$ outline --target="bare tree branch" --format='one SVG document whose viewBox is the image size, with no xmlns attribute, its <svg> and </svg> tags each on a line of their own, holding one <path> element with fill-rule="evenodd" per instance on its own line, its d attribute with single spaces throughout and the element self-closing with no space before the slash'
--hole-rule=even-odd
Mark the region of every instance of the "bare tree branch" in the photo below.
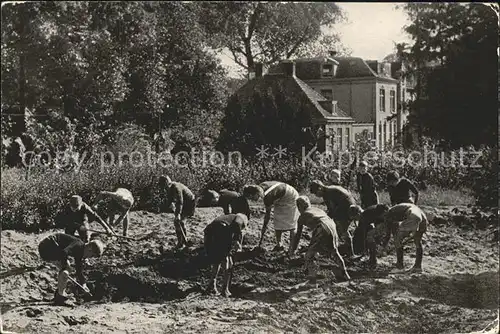
<svg viewBox="0 0 500 334">
<path fill-rule="evenodd" d="M 237 54 L 233 49 L 229 48 L 229 49 L 233 56 L 233 60 L 236 61 L 234 62 L 245 69 L 248 69 L 248 66 L 243 63 L 239 58 L 237 55 Z"/>
<path fill-rule="evenodd" d="M 262 6 L 261 2 L 258 2 L 250 18 L 250 22 L 248 26 L 247 40 L 248 38 L 249 42 L 252 38 L 253 34 L 255 30 L 256 24 L 261 12 L 262 12 Z"/>
</svg>

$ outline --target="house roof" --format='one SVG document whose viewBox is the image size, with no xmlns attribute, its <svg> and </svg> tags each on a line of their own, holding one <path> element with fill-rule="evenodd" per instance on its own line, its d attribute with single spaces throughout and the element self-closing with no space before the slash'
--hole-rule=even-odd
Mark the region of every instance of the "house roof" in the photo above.
<svg viewBox="0 0 500 334">
<path fill-rule="evenodd" d="M 344 111 L 337 106 L 335 115 L 329 112 L 322 107 L 319 102 L 322 101 L 328 101 L 328 99 L 323 96 L 319 93 L 313 89 L 303 81 L 298 78 L 294 77 L 295 80 L 300 87 L 304 93 L 308 98 L 325 117 L 336 117 L 351 118 Z"/>
<path fill-rule="evenodd" d="M 297 77 L 278 73 L 279 74 L 268 74 L 261 77 L 250 80 L 235 93 L 242 99 L 251 99 L 256 92 L 275 93 L 281 91 L 289 92 L 289 96 L 302 101 L 312 109 L 309 109 L 317 115 L 314 116 L 329 120 L 337 120 L 341 121 L 354 122 L 354 119 L 349 116 L 337 106 L 336 113 L 330 112 L 322 107 L 320 102 L 327 101 L 329 100 L 323 96 Z"/>
<path fill-rule="evenodd" d="M 359 57 L 311 57 L 309 58 L 302 58 L 294 59 L 298 68 L 304 63 L 321 62 L 328 61 L 338 63 L 338 68 L 334 79 L 357 78 L 363 78 L 370 77 L 397 81 L 396 79 L 389 77 L 379 75 L 369 66 L 365 60 Z M 281 66 L 278 64 L 269 68 L 269 73 L 281 73 Z"/>
<path fill-rule="evenodd" d="M 337 57 L 335 58 L 339 63 L 339 68 L 337 69 L 336 78 L 343 78 L 366 77 L 376 77 L 377 75 L 363 59 L 358 57 Z"/>
<path fill-rule="evenodd" d="M 318 57 L 301 58 L 297 58 L 293 60 L 296 62 L 307 62 L 316 61 L 325 62 L 323 61 L 331 62 L 337 64 L 338 64 L 338 61 L 336 59 L 329 56 L 316 56 Z"/>
</svg>

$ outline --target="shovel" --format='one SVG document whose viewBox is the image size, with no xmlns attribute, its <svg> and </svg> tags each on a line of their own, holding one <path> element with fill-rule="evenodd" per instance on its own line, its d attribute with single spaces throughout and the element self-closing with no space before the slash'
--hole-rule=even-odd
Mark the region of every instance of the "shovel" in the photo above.
<svg viewBox="0 0 500 334">
<path fill-rule="evenodd" d="M 72 277 L 68 276 L 68 279 L 73 283 L 79 287 L 86 293 L 90 295 L 92 298 L 93 296 L 89 290 L 87 289 L 86 289 L 74 279 Z"/>
<path fill-rule="evenodd" d="M 107 232 L 95 230 L 90 229 L 87 231 L 99 234 L 104 234 L 109 235 L 115 237 L 124 239 L 129 240 L 137 241 L 137 239 L 132 237 L 125 236 L 113 234 L 113 235 L 107 233 Z"/>
</svg>

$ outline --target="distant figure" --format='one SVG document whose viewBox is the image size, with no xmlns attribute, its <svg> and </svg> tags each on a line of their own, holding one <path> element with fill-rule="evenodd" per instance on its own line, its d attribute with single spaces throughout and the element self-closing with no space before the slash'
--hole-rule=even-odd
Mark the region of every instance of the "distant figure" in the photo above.
<svg viewBox="0 0 500 334">
<path fill-rule="evenodd" d="M 399 174 L 395 171 L 393 171 L 388 173 L 387 178 L 389 195 L 390 195 L 391 204 L 394 205 L 402 203 L 408 203 L 417 204 L 418 200 L 419 192 L 414 183 L 407 179 L 403 177 L 400 178 Z M 414 198 L 412 198 L 410 192 L 414 194 Z"/>
<path fill-rule="evenodd" d="M 340 186 L 341 184 L 341 171 L 337 169 L 334 169 L 332 172 L 332 185 L 335 185 Z"/>
<path fill-rule="evenodd" d="M 296 205 L 296 200 L 299 196 L 298 192 L 291 186 L 282 182 L 272 181 L 268 181 L 257 185 L 246 185 L 243 190 L 244 197 L 254 200 L 263 199 L 266 211 L 260 239 L 258 247 L 260 248 L 271 217 L 271 210 L 273 210 L 273 222 L 276 238 L 276 245 L 273 251 L 281 251 L 285 249 L 281 244 L 281 237 L 283 232 L 290 232 L 290 248 L 292 245 L 292 241 L 294 240 L 297 226 L 297 221 L 299 214 Z"/>
<path fill-rule="evenodd" d="M 310 283 L 316 284 L 317 268 L 314 262 L 317 253 L 325 253 L 329 255 L 333 255 L 336 262 L 340 265 L 344 278 L 350 281 L 350 277 L 346 269 L 345 264 L 338 250 L 339 245 L 339 241 L 335 223 L 324 211 L 318 208 L 312 207 L 308 197 L 304 196 L 300 196 L 297 200 L 297 206 L 300 213 L 298 221 L 298 230 L 292 248 L 289 252 L 290 257 L 294 253 L 298 246 L 302 233 L 304 225 L 312 230 L 312 235 L 308 249 L 305 258 L 305 266 L 307 270 Z"/>
<path fill-rule="evenodd" d="M 185 219 L 194 215 L 196 206 L 195 196 L 189 188 L 180 182 L 174 182 L 167 176 L 160 176 L 159 185 L 160 190 L 165 200 L 165 207 L 170 208 L 175 202 L 174 223 L 175 229 L 178 242 L 176 246 L 177 249 L 188 246 L 187 233 L 185 225 Z"/>
<path fill-rule="evenodd" d="M 107 220 L 110 226 L 115 226 L 119 224 L 123 221 L 123 235 L 127 236 L 128 232 L 128 228 L 130 221 L 130 216 L 129 212 L 134 203 L 134 199 L 132 193 L 127 189 L 123 188 L 119 188 L 114 191 L 116 192 L 102 191 L 100 192 L 95 201 L 94 208 L 95 211 L 99 212 L 100 202 L 108 200 L 102 211 L 104 219 Z M 119 215 L 116 221 L 114 221 L 115 215 Z"/>
<path fill-rule="evenodd" d="M 73 235 L 77 232 L 82 240 L 86 243 L 90 240 L 89 222 L 96 220 L 97 222 L 101 224 L 108 234 L 114 235 L 114 233 L 106 223 L 98 214 L 93 211 L 91 207 L 84 202 L 81 197 L 77 195 L 73 195 L 70 199 L 69 208 L 65 213 L 63 217 L 64 221 L 66 234 Z"/>
<path fill-rule="evenodd" d="M 352 243 L 352 237 L 349 231 L 352 220 L 349 214 L 349 209 L 351 205 L 356 205 L 355 199 L 348 190 L 340 186 L 325 186 L 320 180 L 316 180 L 311 183 L 310 189 L 311 193 L 319 197 L 323 198 L 325 204 L 327 208 L 327 213 L 329 217 L 333 219 L 336 224 L 338 233 L 343 240 L 349 244 L 348 248 L 351 256 L 354 256 L 354 251 Z"/>
<path fill-rule="evenodd" d="M 216 281 L 221 265 L 224 265 L 225 270 L 224 279 L 224 287 L 223 296 L 231 296 L 229 289 L 233 273 L 233 255 L 237 252 L 242 250 L 244 231 L 249 221 L 245 215 L 239 213 L 237 214 L 230 214 L 221 216 L 217 218 L 206 227 L 204 231 L 204 245 L 208 258 L 209 263 L 213 265 L 213 275 L 208 291 L 219 295 Z"/>
<path fill-rule="evenodd" d="M 235 191 L 231 191 L 226 189 L 222 189 L 219 194 L 220 194 L 218 205 L 223 208 L 225 215 L 232 213 L 234 214 L 239 213 L 245 214 L 249 220 L 251 215 L 249 204 L 247 198 L 241 194 Z"/>
<path fill-rule="evenodd" d="M 385 221 L 387 233 L 383 243 L 384 248 L 386 248 L 391 235 L 391 233 L 394 237 L 394 242 L 396 250 L 397 260 L 396 266 L 399 270 L 404 268 L 403 259 L 403 246 L 402 242 L 404 238 L 413 233 L 413 237 L 416 248 L 416 257 L 414 266 L 409 270 L 412 272 L 421 272 L 422 268 L 423 248 L 421 243 L 423 235 L 427 230 L 428 221 L 426 216 L 422 210 L 416 205 L 409 203 L 401 203 L 390 208 L 385 217 L 384 221 Z"/>
<path fill-rule="evenodd" d="M 353 206 L 350 208 L 351 216 L 359 222 L 354 234 L 353 240 L 354 248 L 357 254 L 361 254 L 363 255 L 368 251 L 370 259 L 369 264 L 373 269 L 376 265 L 376 245 L 382 242 L 386 229 L 384 222 L 385 215 L 389 210 L 389 206 L 385 204 L 378 204 L 369 207 L 363 210 L 358 206 Z"/>
<path fill-rule="evenodd" d="M 197 204 L 195 205 L 198 207 L 213 207 L 218 206 L 220 195 L 220 194 L 213 190 L 205 190 L 200 197 L 196 199 Z"/>
<path fill-rule="evenodd" d="M 82 286 L 86 292 L 89 292 L 83 272 L 84 258 L 100 257 L 104 250 L 104 244 L 100 241 L 95 239 L 86 244 L 78 238 L 73 236 L 61 233 L 57 233 L 49 236 L 41 241 L 38 246 L 39 254 L 42 260 L 50 262 L 56 262 L 60 270 L 58 276 L 58 283 L 53 302 L 57 305 L 65 305 L 68 299 L 65 293 L 65 291 L 69 277 L 69 272 L 70 268 L 69 257 L 73 257 L 75 262 L 76 274 L 76 280 Z"/>
<path fill-rule="evenodd" d="M 364 160 L 360 164 L 359 172 L 357 176 L 357 183 L 358 191 L 360 195 L 361 205 L 362 208 L 365 209 L 373 205 L 378 204 L 378 197 L 377 193 L 375 189 L 375 183 L 372 175 L 368 171 L 368 165 Z"/>
</svg>

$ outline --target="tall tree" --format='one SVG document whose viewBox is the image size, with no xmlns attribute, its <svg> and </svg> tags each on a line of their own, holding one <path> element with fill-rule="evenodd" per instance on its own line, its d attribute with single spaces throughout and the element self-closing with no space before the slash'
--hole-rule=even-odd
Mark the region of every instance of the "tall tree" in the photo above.
<svg viewBox="0 0 500 334">
<path fill-rule="evenodd" d="M 344 45 L 342 43 L 339 36 L 334 33 L 321 36 L 316 42 L 310 43 L 302 48 L 297 52 L 297 56 L 302 57 L 314 57 L 324 55 L 328 55 L 330 51 L 335 51 L 338 56 L 351 56 L 352 50 Z"/>
<path fill-rule="evenodd" d="M 84 149 L 97 145 L 105 138 L 114 139 L 113 130 L 122 124 L 132 122 L 140 125 L 151 135 L 159 129 L 195 125 L 214 137 L 226 96 L 224 77 L 225 73 L 215 57 L 206 50 L 204 30 L 199 27 L 196 15 L 188 4 L 180 2 L 33 2 L 2 6 L 2 135 L 18 135 L 22 129 L 15 131 L 10 118 L 3 116 L 8 112 L 20 114 L 25 109 L 33 110 L 38 118 L 37 127 L 45 126 L 47 131 L 35 128 L 34 134 L 41 136 L 50 132 L 65 132 L 68 119 L 75 130 L 74 144 Z"/>
<path fill-rule="evenodd" d="M 245 69 L 252 68 L 256 61 L 271 64 L 281 59 L 287 59 L 298 54 L 311 43 L 315 43 L 322 33 L 320 28 L 325 27 L 333 28 L 334 24 L 344 20 L 345 16 L 341 9 L 334 3 L 306 2 L 302 3 L 262 2 L 208 2 L 193 5 L 198 13 L 200 21 L 211 37 L 212 46 L 219 49 L 226 48 L 230 51 L 236 64 Z"/>
<path fill-rule="evenodd" d="M 429 4 L 413 3 L 404 6 L 413 22 L 405 28 L 416 42 L 413 46 L 410 55 L 418 65 L 421 93 L 411 107 L 410 121 L 422 130 L 422 134 L 441 140 L 447 146 L 479 145 L 481 144 L 496 145 L 496 125 L 498 111 L 497 107 L 498 43 L 498 16 L 490 7 L 482 4 L 436 3 Z M 437 66 L 429 66 L 429 62 L 437 62 Z"/>
</svg>

